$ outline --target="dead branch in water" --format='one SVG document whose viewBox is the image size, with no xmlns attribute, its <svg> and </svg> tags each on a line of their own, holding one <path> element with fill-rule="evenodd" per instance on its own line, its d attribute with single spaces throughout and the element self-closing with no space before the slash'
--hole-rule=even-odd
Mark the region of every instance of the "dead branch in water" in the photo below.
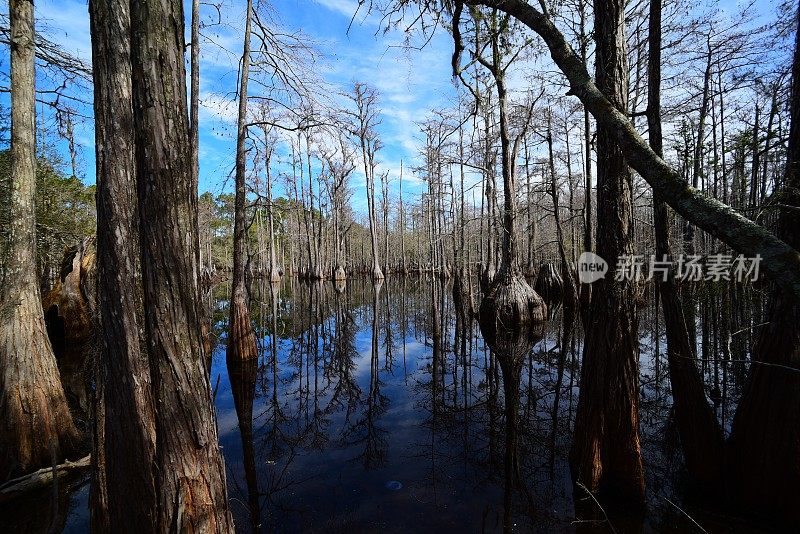
<svg viewBox="0 0 800 534">
<path fill-rule="evenodd" d="M 86 456 L 73 462 L 67 461 L 54 467 L 43 468 L 29 474 L 8 481 L 0 486 L 0 503 L 12 500 L 16 498 L 36 490 L 44 488 L 56 481 L 89 469 L 91 466 L 90 455 Z"/>
</svg>

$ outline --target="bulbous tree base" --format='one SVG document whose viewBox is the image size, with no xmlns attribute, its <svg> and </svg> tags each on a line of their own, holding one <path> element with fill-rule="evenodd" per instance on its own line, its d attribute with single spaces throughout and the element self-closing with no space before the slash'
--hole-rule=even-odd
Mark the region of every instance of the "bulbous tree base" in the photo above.
<svg viewBox="0 0 800 534">
<path fill-rule="evenodd" d="M 334 280 L 338 281 L 345 280 L 346 278 L 346 273 L 344 269 L 340 264 L 335 270 L 334 275 Z"/>
<path fill-rule="evenodd" d="M 535 290 L 547 303 L 551 305 L 562 300 L 564 286 L 564 282 L 561 275 L 552 263 L 546 263 L 539 269 L 535 283 Z"/>
<path fill-rule="evenodd" d="M 547 306 L 543 300 L 521 275 L 516 273 L 505 273 L 497 276 L 489 288 L 481 303 L 479 311 L 479 321 L 482 329 L 497 331 L 516 329 L 529 324 L 545 321 L 547 316 Z"/>
</svg>

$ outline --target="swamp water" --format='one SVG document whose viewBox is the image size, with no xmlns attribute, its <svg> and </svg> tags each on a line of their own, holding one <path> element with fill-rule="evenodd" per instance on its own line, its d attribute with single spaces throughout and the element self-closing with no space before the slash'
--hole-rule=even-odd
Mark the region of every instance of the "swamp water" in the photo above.
<svg viewBox="0 0 800 534">
<path fill-rule="evenodd" d="M 680 493 L 681 456 L 671 412 L 663 330 L 652 307 L 640 310 L 640 423 L 649 501 L 647 516 L 635 517 L 623 510 L 581 518 L 576 517 L 567 459 L 578 396 L 582 332 L 578 324 L 572 342 L 562 351 L 560 314 L 558 310 L 520 361 L 514 446 L 508 447 L 504 379 L 497 357 L 485 345 L 476 321 L 462 326 L 454 309 L 449 285 L 428 277 L 391 277 L 377 287 L 368 280 L 351 279 L 345 284 L 301 282 L 286 278 L 280 286 L 261 283 L 253 287 L 253 319 L 259 341 L 260 359 L 228 366 L 226 360 L 227 287 L 219 286 L 208 303 L 214 307 L 214 334 L 217 339 L 211 370 L 220 441 L 226 461 L 230 505 L 239 532 L 570 532 L 699 532 L 689 515 L 711 532 L 753 531 L 753 526 L 683 504 Z M 0 531 L 88 532 L 88 481 L 64 488 L 55 500 L 49 493 L 0 511 Z M 716 412 L 728 428 L 744 374 L 725 364 L 703 366 L 707 388 L 724 392 Z M 506 476 L 505 465 L 513 465 L 511 477 Z"/>
</svg>

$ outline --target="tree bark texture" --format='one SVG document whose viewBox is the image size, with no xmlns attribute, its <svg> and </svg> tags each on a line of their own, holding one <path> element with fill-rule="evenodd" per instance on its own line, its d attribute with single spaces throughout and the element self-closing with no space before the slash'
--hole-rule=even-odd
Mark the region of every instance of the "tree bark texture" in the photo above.
<svg viewBox="0 0 800 534">
<path fill-rule="evenodd" d="M 246 191 L 246 148 L 247 92 L 250 62 L 250 48 L 252 5 L 252 0 L 248 0 L 246 17 L 241 70 L 237 131 L 235 183 L 233 274 L 230 308 L 230 329 L 227 352 L 229 358 L 254 359 L 258 356 L 256 342 L 249 311 L 249 294 L 246 282 L 247 252 Z"/>
<path fill-rule="evenodd" d="M 224 467 L 218 444 L 202 341 L 198 254 L 197 191 L 192 177 L 183 50 L 184 21 L 181 2 L 170 0 L 133 2 L 102 0 L 90 3 L 94 57 L 98 200 L 98 301 L 102 335 L 96 406 L 99 421 L 95 428 L 92 524 L 99 531 L 128 532 L 231 532 L 233 527 L 227 504 Z"/>
<path fill-rule="evenodd" d="M 52 464 L 53 453 L 60 462 L 72 453 L 79 438 L 70 413 L 45 325 L 36 265 L 35 199 L 36 195 L 34 9 L 33 0 L 11 0 L 9 4 L 11 55 L 11 182 L 8 242 L 5 278 L 2 283 L 0 306 L 0 481 Z"/>
<path fill-rule="evenodd" d="M 570 458 L 573 480 L 585 485 L 590 491 L 643 506 L 645 497 L 644 477 L 638 428 L 638 344 L 634 281 L 627 279 L 616 281 L 610 276 L 593 283 L 591 306 L 591 322 L 587 327 L 581 375 L 581 386 Z M 619 258 L 633 253 L 632 202 L 631 174 L 621 149 L 610 126 L 599 121 L 597 131 L 597 253 L 611 265 L 616 265 Z M 626 113 L 628 88 L 624 27 L 624 3 L 619 0 L 595 0 L 596 84 L 618 112 Z"/>
<path fill-rule="evenodd" d="M 131 52 L 138 194 L 146 337 L 153 388 L 157 437 L 154 473 L 157 485 L 157 518 L 160 528 L 186 532 L 229 532 L 233 527 L 227 502 L 224 463 L 218 443 L 210 386 L 206 371 L 201 332 L 198 244 L 197 193 L 191 176 L 184 59 L 184 28 L 183 5 L 179 0 L 152 0 L 131 3 Z"/>
<path fill-rule="evenodd" d="M 92 0 L 89 5 L 93 52 L 97 185 L 98 317 L 100 337 L 95 398 L 95 425 L 93 449 L 93 474 L 91 502 L 92 526 L 98 533 L 120 528 L 151 530 L 156 528 L 156 482 L 153 470 L 141 468 L 152 464 L 155 455 L 156 427 L 147 350 L 144 335 L 140 256 L 138 203 L 136 194 L 135 145 L 130 57 L 130 19 L 129 2 L 125 0 Z"/>
</svg>

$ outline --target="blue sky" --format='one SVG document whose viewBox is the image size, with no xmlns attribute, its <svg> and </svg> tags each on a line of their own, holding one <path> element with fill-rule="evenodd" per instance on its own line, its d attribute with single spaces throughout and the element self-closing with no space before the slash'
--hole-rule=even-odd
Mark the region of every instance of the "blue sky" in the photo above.
<svg viewBox="0 0 800 534">
<path fill-rule="evenodd" d="M 357 0 L 273 0 L 271 4 L 278 23 L 288 32 L 302 31 L 319 51 L 319 57 L 313 67 L 313 72 L 327 83 L 325 92 L 332 95 L 350 89 L 355 81 L 365 82 L 377 89 L 380 95 L 381 123 L 378 129 L 385 148 L 379 153 L 380 171 L 389 171 L 393 180 L 392 189 L 396 192 L 401 159 L 404 163 L 404 194 L 420 193 L 425 185 L 407 170 L 419 162 L 419 152 L 422 140 L 418 125 L 434 108 L 446 106 L 454 100 L 455 88 L 451 80 L 449 63 L 453 43 L 445 31 L 439 30 L 421 51 L 403 47 L 406 36 L 395 30 L 384 35 L 378 15 L 361 13 L 350 23 L 358 5 Z M 218 193 L 232 190 L 232 182 L 228 179 L 234 162 L 236 105 L 234 100 L 245 8 L 245 0 L 222 0 L 220 12 L 222 24 L 205 27 L 201 52 L 201 93 L 200 190 Z M 91 58 L 87 0 L 36 0 L 37 30 L 58 43 L 66 50 L 89 62 Z M 76 125 L 76 140 L 79 146 L 79 161 L 83 178 L 90 183 L 94 181 L 93 129 L 90 119 Z M 362 214 L 366 207 L 363 173 L 359 170 L 353 177 L 353 207 Z M 528 85 L 523 77 L 525 68 L 516 68 L 512 75 L 512 88 L 522 89 Z M 773 14 L 776 0 L 759 0 L 756 5 L 758 12 Z M 217 18 L 217 11 L 205 5 L 201 10 L 203 22 L 207 23 Z M 722 9 L 732 12 L 737 0 L 721 0 Z M 3 106 L 8 106 L 8 95 L 4 93 L 0 97 Z M 185 1 L 188 31 L 190 3 Z M 555 69 L 548 60 L 543 63 L 548 72 Z M 282 187 L 278 180 L 275 195 L 283 194 Z M 66 143 L 60 143 L 57 149 L 66 154 Z M 7 69 L 7 47 L 1 68 Z M 412 44 L 420 45 L 421 37 L 417 34 Z"/>
<path fill-rule="evenodd" d="M 407 170 L 419 152 L 420 136 L 416 122 L 424 119 L 430 108 L 444 105 L 454 97 L 455 89 L 450 77 L 449 62 L 452 44 L 446 32 L 440 30 L 422 51 L 403 48 L 405 37 L 400 31 L 384 34 L 377 16 L 360 13 L 350 25 L 358 4 L 356 0 L 276 0 L 271 3 L 278 22 L 288 31 L 302 31 L 321 53 L 313 71 L 329 83 L 328 92 L 347 91 L 356 81 L 368 83 L 379 91 L 382 124 L 378 128 L 384 147 L 379 154 L 381 169 L 396 178 L 399 173 L 400 161 L 404 161 L 404 194 L 423 187 Z M 232 182 L 227 179 L 234 164 L 236 103 L 234 99 L 245 7 L 244 0 L 223 0 L 221 12 L 224 24 L 205 27 L 203 32 L 208 39 L 201 48 L 200 189 L 217 193 L 232 190 Z M 37 29 L 75 55 L 90 61 L 91 53 L 87 0 L 36 0 Z M 94 182 L 93 128 L 89 120 L 76 126 L 76 140 L 79 144 L 81 169 L 86 183 Z M 361 171 L 352 178 L 354 209 L 364 211 L 366 203 Z M 206 23 L 217 18 L 217 11 L 206 6 L 201 9 L 202 18 Z M 185 7 L 188 28 L 191 3 L 187 0 Z M 60 152 L 66 153 L 66 143 L 61 143 Z M 275 194 L 283 193 L 279 185 Z M 2 99 L 7 106 L 7 94 Z"/>
<path fill-rule="evenodd" d="M 320 0 L 313 2 L 297 0 L 277 0 L 272 3 L 280 23 L 289 31 L 302 30 L 315 44 L 321 55 L 312 70 L 330 84 L 329 93 L 349 90 L 356 81 L 365 82 L 377 89 L 379 93 L 382 121 L 378 129 L 385 147 L 379 155 L 382 171 L 389 170 L 393 178 L 398 177 L 401 159 L 405 162 L 404 182 L 408 191 L 412 186 L 408 170 L 409 161 L 417 157 L 419 146 L 417 122 L 423 119 L 429 108 L 444 104 L 454 91 L 449 72 L 450 39 L 442 32 L 422 51 L 408 51 L 402 47 L 404 36 L 398 33 L 383 34 L 378 17 L 361 12 L 350 25 L 358 3 L 353 0 Z M 236 108 L 224 94 L 235 86 L 237 57 L 215 51 L 213 46 L 206 46 L 205 63 L 201 67 L 201 99 L 206 107 L 200 122 L 205 122 L 201 139 L 201 188 L 218 188 L 233 165 L 232 137 Z M 241 54 L 241 22 L 244 18 L 245 2 L 238 1 L 230 4 L 232 24 L 230 28 L 208 28 L 216 42 Z M 363 174 L 359 167 L 352 181 L 354 188 L 353 205 L 359 212 L 366 209 Z"/>
</svg>

